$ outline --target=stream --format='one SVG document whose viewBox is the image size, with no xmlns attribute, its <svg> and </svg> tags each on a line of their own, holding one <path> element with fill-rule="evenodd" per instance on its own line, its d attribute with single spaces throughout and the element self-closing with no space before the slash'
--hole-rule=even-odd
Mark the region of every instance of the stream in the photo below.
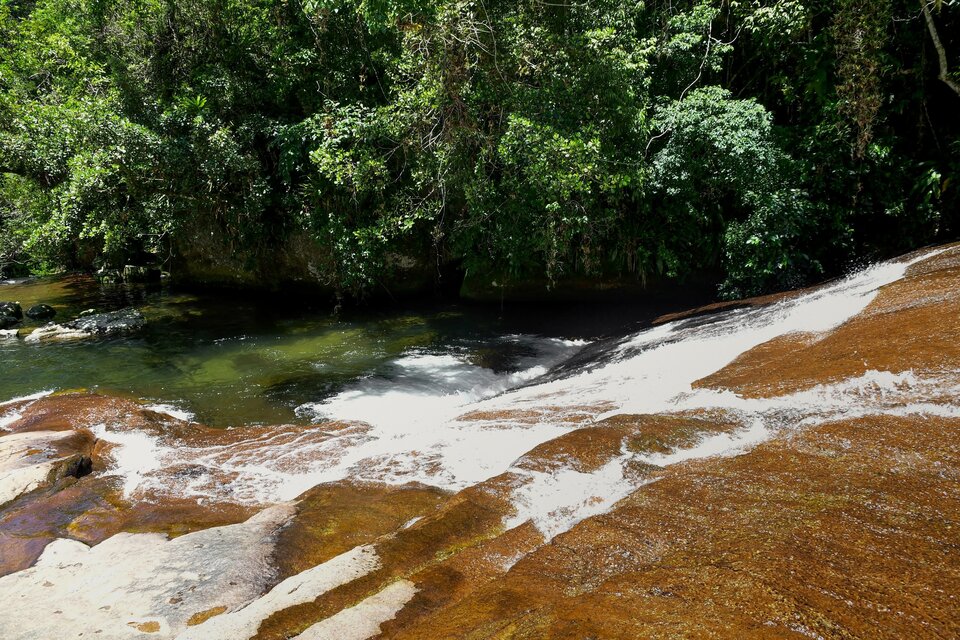
<svg viewBox="0 0 960 640">
<path fill-rule="evenodd" d="M 479 397 L 507 389 L 568 355 L 593 336 L 630 323 L 632 310 L 609 308 L 582 321 L 583 309 L 568 310 L 566 314 L 543 314 L 534 308 L 520 307 L 505 320 L 497 309 L 447 304 L 418 304 L 406 309 L 348 312 L 336 318 L 323 308 L 285 298 L 225 293 L 190 294 L 155 285 L 103 285 L 86 276 L 18 280 L 0 284 L 0 300 L 20 301 L 24 309 L 43 301 L 59 310 L 54 322 L 68 321 L 87 309 L 106 311 L 135 306 L 146 318 L 146 329 L 131 336 L 108 339 L 32 344 L 16 339 L 0 340 L 0 358 L 5 372 L 0 378 L 0 402 L 45 391 L 84 389 L 139 399 L 164 412 L 217 427 L 283 423 L 304 424 L 316 417 L 300 407 L 325 400 L 352 385 L 383 386 L 398 380 L 433 394 L 474 393 Z M 44 323 L 24 319 L 23 334 Z M 644 312 L 650 317 L 661 309 L 653 306 Z"/>
</svg>

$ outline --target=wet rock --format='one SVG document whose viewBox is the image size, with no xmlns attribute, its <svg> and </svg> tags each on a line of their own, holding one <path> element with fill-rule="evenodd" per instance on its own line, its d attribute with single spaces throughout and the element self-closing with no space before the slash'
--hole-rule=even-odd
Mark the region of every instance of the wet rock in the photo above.
<svg viewBox="0 0 960 640">
<path fill-rule="evenodd" d="M 0 314 L 0 329 L 8 329 L 17 325 L 21 322 L 15 316 Z"/>
<path fill-rule="evenodd" d="M 130 333 L 142 329 L 145 323 L 142 313 L 135 309 L 124 309 L 118 311 L 83 315 L 75 320 L 69 322 L 63 325 L 69 329 L 82 331 L 101 336 L 109 336 Z"/>
<path fill-rule="evenodd" d="M 170 473 L 174 476 L 178 478 L 194 479 L 203 477 L 209 474 L 210 470 L 202 465 L 196 464 L 187 464 L 175 467 L 170 469 Z"/>
<path fill-rule="evenodd" d="M 57 313 L 55 309 L 49 305 L 45 304 L 39 304 L 31 307 L 26 311 L 26 316 L 31 319 L 36 320 L 47 320 L 53 318 Z"/>
<path fill-rule="evenodd" d="M 0 302 L 0 315 L 12 316 L 18 320 L 23 319 L 23 312 L 20 303 L 16 302 Z"/>
<path fill-rule="evenodd" d="M 64 462 L 57 471 L 57 480 L 70 477 L 79 478 L 88 475 L 93 471 L 93 462 L 91 457 L 81 454 L 77 454 Z"/>
<path fill-rule="evenodd" d="M 145 323 L 143 315 L 137 309 L 126 309 L 112 312 L 87 314 L 63 324 L 49 324 L 36 330 L 25 339 L 29 342 L 54 341 L 67 341 L 98 337 L 110 337 L 132 333 L 142 329 Z"/>
</svg>

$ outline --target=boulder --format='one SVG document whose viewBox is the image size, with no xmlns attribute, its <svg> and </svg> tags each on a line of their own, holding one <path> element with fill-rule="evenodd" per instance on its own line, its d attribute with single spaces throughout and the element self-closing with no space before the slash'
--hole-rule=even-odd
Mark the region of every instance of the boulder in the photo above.
<svg viewBox="0 0 960 640">
<path fill-rule="evenodd" d="M 67 341 L 98 337 L 110 337 L 132 333 L 141 329 L 145 323 L 143 315 L 137 309 L 124 309 L 118 311 L 89 314 L 68 322 L 61 324 L 50 323 L 37 329 L 25 339 L 29 342 L 54 341 Z"/>
<path fill-rule="evenodd" d="M 56 310 L 49 305 L 45 304 L 40 304 L 30 307 L 26 312 L 27 317 L 36 320 L 47 320 L 53 318 L 56 314 Z"/>
<path fill-rule="evenodd" d="M 70 329 L 63 325 L 53 323 L 49 323 L 36 329 L 25 337 L 25 342 L 42 342 L 55 341 L 59 342 L 83 339 L 93 337 L 93 334 L 83 331 Z"/>
<path fill-rule="evenodd" d="M 11 315 L 6 315 L 0 312 L 0 330 L 8 329 L 17 325 L 20 323 L 20 320 L 15 317 Z"/>
<path fill-rule="evenodd" d="M 19 320 L 23 318 L 23 314 L 21 306 L 18 302 L 0 302 L 0 315 L 12 316 Z"/>
<path fill-rule="evenodd" d="M 135 309 L 129 308 L 111 312 L 86 314 L 63 325 L 69 329 L 82 331 L 101 336 L 110 336 L 135 332 L 143 328 L 145 321 L 141 312 Z"/>
</svg>

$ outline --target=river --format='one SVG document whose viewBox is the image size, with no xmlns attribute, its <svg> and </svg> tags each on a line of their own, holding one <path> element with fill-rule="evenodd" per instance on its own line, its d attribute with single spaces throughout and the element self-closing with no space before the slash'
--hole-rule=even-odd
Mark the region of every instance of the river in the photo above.
<svg viewBox="0 0 960 640">
<path fill-rule="evenodd" d="M 69 320 L 87 309 L 106 311 L 135 306 L 146 315 L 146 330 L 132 336 L 101 340 L 32 344 L 19 340 L 0 340 L 0 358 L 5 372 L 0 378 L 0 401 L 51 390 L 87 389 L 139 399 L 164 411 L 217 427 L 284 423 L 303 424 L 315 418 L 300 407 L 324 400 L 361 381 L 389 383 L 396 380 L 437 393 L 473 393 L 478 397 L 504 389 L 572 352 L 583 341 L 636 323 L 637 310 L 611 306 L 590 313 L 575 305 L 544 311 L 521 305 L 504 313 L 489 307 L 420 302 L 404 308 L 374 311 L 360 309 L 333 316 L 322 300 L 310 305 L 309 299 L 224 292 L 184 293 L 159 285 L 102 285 L 86 275 L 8 281 L 0 286 L 0 300 L 20 301 L 24 310 L 33 304 L 48 303 L 59 311 L 55 321 Z M 662 304 L 649 306 L 638 315 L 648 318 L 669 307 Z M 42 323 L 25 320 L 23 334 Z"/>
<path fill-rule="evenodd" d="M 492 637 L 504 623 L 531 632 L 512 637 L 569 637 L 570 628 L 593 630 L 596 637 L 649 637 L 653 628 L 677 638 L 704 627 L 717 637 L 745 636 L 760 629 L 772 637 L 829 637 L 839 627 L 850 637 L 913 637 L 929 625 L 930 637 L 956 637 L 957 553 L 960 403 L 960 248 L 954 245 L 877 264 L 826 285 L 707 314 L 690 314 L 651 324 L 652 309 L 618 314 L 594 307 L 512 312 L 447 304 L 335 317 L 284 300 L 198 296 L 164 289 L 102 288 L 87 279 L 65 278 L 4 285 L 24 303 L 47 301 L 69 318 L 87 308 L 140 307 L 147 319 L 146 331 L 130 338 L 57 344 L 4 343 L 3 396 L 31 398 L 0 403 L 6 504 L 0 512 L 0 594 L 18 613 L 0 619 L 3 637 L 44 640 L 69 627 L 109 637 L 213 638 Z M 84 456 L 93 462 L 88 474 L 75 473 Z"/>
</svg>

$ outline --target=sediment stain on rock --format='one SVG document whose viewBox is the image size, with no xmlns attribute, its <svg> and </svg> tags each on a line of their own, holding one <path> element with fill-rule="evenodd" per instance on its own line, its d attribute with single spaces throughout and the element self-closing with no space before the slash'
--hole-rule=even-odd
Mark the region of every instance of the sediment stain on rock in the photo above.
<svg viewBox="0 0 960 640">
<path fill-rule="evenodd" d="M 960 575 L 955 528 L 960 509 L 957 490 L 960 450 L 955 443 L 960 420 L 877 417 L 810 428 L 788 439 L 772 440 L 739 457 L 691 462 L 665 470 L 658 481 L 642 487 L 608 513 L 588 519 L 519 561 L 510 571 L 463 600 L 388 626 L 384 638 L 504 637 L 508 638 L 841 637 L 879 638 L 956 637 Z"/>
</svg>

